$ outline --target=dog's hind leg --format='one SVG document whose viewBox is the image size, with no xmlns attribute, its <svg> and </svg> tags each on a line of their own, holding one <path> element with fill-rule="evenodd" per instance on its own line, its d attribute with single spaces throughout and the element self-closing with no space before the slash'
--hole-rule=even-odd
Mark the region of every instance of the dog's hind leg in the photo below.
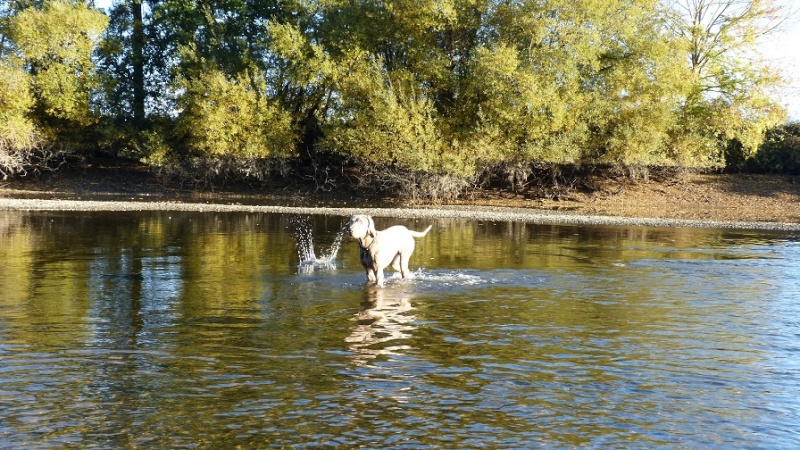
<svg viewBox="0 0 800 450">
<path fill-rule="evenodd" d="M 399 253 L 400 262 L 400 270 L 403 278 L 412 278 L 413 275 L 409 268 L 409 264 L 412 253 L 413 254 L 415 247 L 415 243 L 412 238 L 408 243 L 405 249 Z"/>
<path fill-rule="evenodd" d="M 410 270 L 408 265 L 410 258 L 410 253 L 401 253 L 398 255 L 399 261 L 399 271 L 401 272 L 402 278 L 406 279 L 407 278 L 412 278 L 413 275 Z"/>
</svg>

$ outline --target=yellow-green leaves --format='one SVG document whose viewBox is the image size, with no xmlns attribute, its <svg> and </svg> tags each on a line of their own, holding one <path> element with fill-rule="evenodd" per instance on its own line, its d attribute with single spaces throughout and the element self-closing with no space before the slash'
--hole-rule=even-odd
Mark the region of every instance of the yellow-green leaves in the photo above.
<svg viewBox="0 0 800 450">
<path fill-rule="evenodd" d="M 39 133 L 34 124 L 28 117 L 28 113 L 34 102 L 30 89 L 30 82 L 29 77 L 15 61 L 0 59 L 0 114 L 0 179 L 7 178 L 25 170 L 28 160 L 29 152 L 33 149 L 40 139 Z"/>
<path fill-rule="evenodd" d="M 83 3 L 64 0 L 53 0 L 46 3 L 43 9 L 28 8 L 20 12 L 12 21 L 12 38 L 25 62 L 30 68 L 34 92 L 38 106 L 44 114 L 55 119 L 69 121 L 74 125 L 85 126 L 96 120 L 89 107 L 91 90 L 97 86 L 97 79 L 91 55 L 107 23 L 107 17 L 100 12 L 89 8 Z M 54 129 L 56 134 L 62 130 Z"/>
<path fill-rule="evenodd" d="M 671 14 L 669 23 L 673 32 L 683 40 L 694 83 L 686 97 L 686 106 L 681 113 L 688 127 L 700 133 L 694 140 L 706 140 L 702 147 L 716 147 L 718 155 L 729 140 L 735 140 L 742 144 L 746 154 L 753 155 L 764 138 L 765 131 L 785 121 L 787 115 L 776 103 L 773 89 L 782 84 L 781 77 L 758 57 L 756 46 L 757 39 L 772 29 L 780 21 L 781 8 L 775 0 L 670 0 Z"/>
<path fill-rule="evenodd" d="M 181 100 L 183 110 L 179 120 L 179 127 L 187 137 L 187 146 L 191 152 L 202 156 L 216 158 L 258 158 L 287 156 L 293 152 L 295 137 L 290 115 L 265 97 L 263 80 L 257 75 L 250 79 L 244 77 L 230 78 L 218 70 L 209 69 L 184 83 L 186 91 Z"/>
<path fill-rule="evenodd" d="M 14 149 L 29 149 L 36 143 L 36 133 L 34 125 L 28 117 L 28 113 L 34 102 L 30 89 L 30 77 L 19 65 L 14 63 L 10 60 L 0 60 L 0 80 L 4 80 L 0 84 L 0 153 Z"/>
<path fill-rule="evenodd" d="M 332 151 L 373 166 L 382 165 L 409 171 L 470 177 L 499 165 L 576 164 L 715 166 L 721 163 L 725 144 L 738 141 L 748 155 L 756 151 L 767 129 L 785 119 L 770 90 L 781 80 L 754 56 L 752 44 L 779 11 L 774 0 L 269 0 L 254 2 L 219 0 L 146 0 L 141 18 L 127 2 L 116 2 L 101 57 L 105 85 L 100 90 L 91 53 L 107 22 L 104 14 L 72 0 L 51 0 L 1 16 L 2 51 L 19 59 L 0 67 L 12 82 L 31 86 L 25 90 L 0 89 L 0 118 L 28 136 L 33 126 L 49 137 L 94 130 L 101 113 L 109 117 L 103 124 L 123 124 L 156 145 L 147 151 L 152 160 L 178 155 L 218 158 L 267 158 L 298 154 L 313 159 Z"/>
<path fill-rule="evenodd" d="M 411 74 L 399 71 L 390 76 L 384 75 L 379 59 L 360 59 L 366 65 L 360 70 L 340 76 L 341 108 L 335 120 L 327 130 L 327 136 L 323 145 L 333 151 L 356 157 L 375 165 L 438 173 L 446 170 L 443 158 L 444 144 L 433 103 L 416 85 Z M 350 55 L 358 60 L 357 55 Z"/>
</svg>

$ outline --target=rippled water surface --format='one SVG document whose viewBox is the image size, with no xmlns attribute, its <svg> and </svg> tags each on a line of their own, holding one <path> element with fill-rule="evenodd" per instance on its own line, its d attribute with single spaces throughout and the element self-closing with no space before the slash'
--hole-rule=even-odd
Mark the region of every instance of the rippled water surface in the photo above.
<svg viewBox="0 0 800 450">
<path fill-rule="evenodd" d="M 800 435 L 800 236 L 784 233 L 675 229 L 572 227 L 442 220 L 419 242 L 411 264 L 417 276 L 411 281 L 390 277 L 384 290 L 365 287 L 356 244 L 345 239 L 337 255 L 334 248 L 345 218 L 318 216 L 302 218 L 268 214 L 162 213 L 0 213 L 0 448 L 330 447 L 413 448 L 516 448 L 547 447 L 798 448 Z M 398 223 L 421 230 L 431 222 L 377 218 L 379 228 Z M 309 239 L 321 264 L 307 262 Z"/>
</svg>

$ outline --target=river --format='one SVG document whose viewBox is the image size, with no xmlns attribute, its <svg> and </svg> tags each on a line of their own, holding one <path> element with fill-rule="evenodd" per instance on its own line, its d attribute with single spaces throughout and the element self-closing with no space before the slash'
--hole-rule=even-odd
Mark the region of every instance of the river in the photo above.
<svg viewBox="0 0 800 450">
<path fill-rule="evenodd" d="M 800 441 L 800 235 L 794 232 L 675 228 L 543 225 L 496 221 L 375 218 L 379 228 L 399 223 L 420 230 L 432 223 L 434 229 L 416 244 L 410 281 L 391 274 L 383 290 L 365 285 L 356 243 L 344 239 L 336 251 L 346 217 L 235 212 L 0 212 L 0 448 L 234 448 L 329 447 L 410 448 L 654 448 L 798 448 Z"/>
</svg>

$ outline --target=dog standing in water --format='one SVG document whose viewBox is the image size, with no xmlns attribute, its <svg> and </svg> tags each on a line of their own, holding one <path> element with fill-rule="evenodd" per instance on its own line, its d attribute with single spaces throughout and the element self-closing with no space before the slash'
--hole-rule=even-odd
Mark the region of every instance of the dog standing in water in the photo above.
<svg viewBox="0 0 800 450">
<path fill-rule="evenodd" d="M 355 215 L 350 218 L 348 229 L 350 237 L 358 241 L 360 249 L 360 261 L 366 272 L 367 282 L 373 282 L 382 288 L 384 280 L 383 269 L 391 265 L 395 270 L 400 271 L 403 278 L 412 277 L 408 265 L 411 256 L 415 248 L 415 238 L 422 238 L 432 229 L 431 224 L 422 232 L 410 230 L 404 226 L 398 225 L 380 231 L 376 230 L 373 219 L 367 215 Z"/>
</svg>

